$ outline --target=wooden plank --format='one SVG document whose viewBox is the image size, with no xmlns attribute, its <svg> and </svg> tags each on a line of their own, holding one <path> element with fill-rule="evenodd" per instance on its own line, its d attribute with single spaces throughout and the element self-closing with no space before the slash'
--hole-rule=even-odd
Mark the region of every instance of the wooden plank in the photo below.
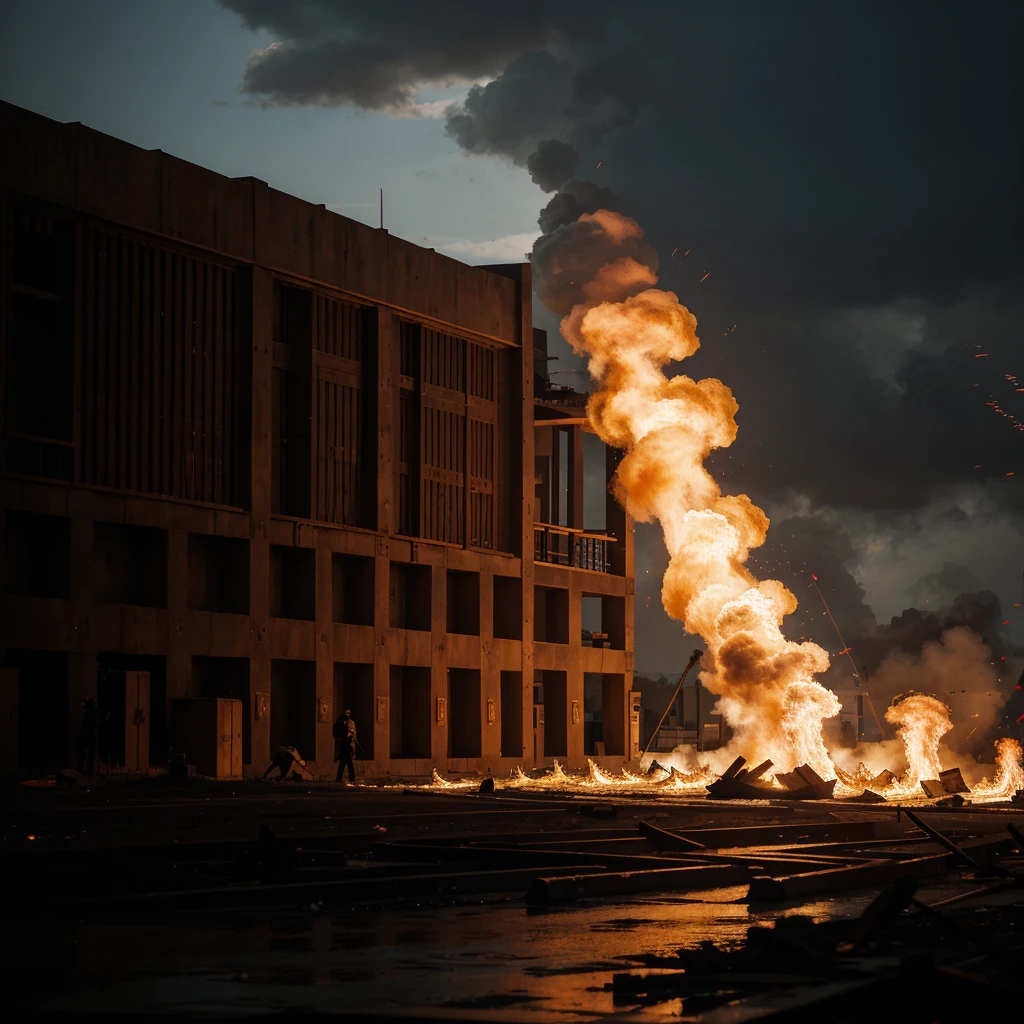
<svg viewBox="0 0 1024 1024">
<path fill-rule="evenodd" d="M 570 902 L 583 898 L 607 897 L 649 892 L 681 892 L 741 884 L 750 878 L 750 868 L 744 865 L 725 864 L 675 867 L 625 872 L 606 872 L 554 877 L 539 877 L 533 880 L 524 898 L 528 904 L 544 904 Z"/>
<path fill-rule="evenodd" d="M 645 840 L 667 848 L 690 850 L 702 850 L 707 848 L 698 841 L 667 831 L 647 822 L 640 821 L 636 827 Z"/>
<path fill-rule="evenodd" d="M 905 877 L 920 878 L 938 877 L 951 869 L 964 853 L 963 849 L 955 853 L 950 852 L 908 859 L 894 860 L 879 858 L 846 867 L 832 868 L 776 878 L 760 876 L 751 880 L 748 893 L 750 902 L 775 902 L 815 895 L 886 885 Z M 1010 847 L 1010 840 L 989 838 L 972 841 L 971 850 L 994 853 Z"/>
</svg>

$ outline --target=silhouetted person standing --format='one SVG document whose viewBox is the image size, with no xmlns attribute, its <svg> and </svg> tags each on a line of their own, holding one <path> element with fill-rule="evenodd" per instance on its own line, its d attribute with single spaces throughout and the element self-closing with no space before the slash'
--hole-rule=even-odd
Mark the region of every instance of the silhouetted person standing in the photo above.
<svg viewBox="0 0 1024 1024">
<path fill-rule="evenodd" d="M 100 722 L 98 708 L 94 698 L 90 697 L 83 702 L 83 709 L 78 749 L 77 768 L 80 773 L 91 776 L 95 773 L 97 749 L 99 740 Z"/>
<path fill-rule="evenodd" d="M 334 724 L 333 731 L 335 746 L 335 758 L 338 762 L 336 781 L 343 781 L 344 770 L 347 768 L 351 782 L 356 782 L 354 763 L 356 757 L 357 743 L 356 727 L 349 710 L 345 710 Z"/>
</svg>

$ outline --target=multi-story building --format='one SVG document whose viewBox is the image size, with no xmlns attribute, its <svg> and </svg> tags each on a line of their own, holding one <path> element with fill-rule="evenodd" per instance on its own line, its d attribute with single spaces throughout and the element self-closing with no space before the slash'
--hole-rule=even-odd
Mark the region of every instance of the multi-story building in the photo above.
<svg viewBox="0 0 1024 1024">
<path fill-rule="evenodd" d="M 0 640 L 0 743 L 9 771 L 50 769 L 73 761 L 85 698 L 97 697 L 109 720 L 111 760 L 159 764 L 183 744 L 175 708 L 194 698 L 232 699 L 246 772 L 261 771 L 278 745 L 293 745 L 320 773 L 331 770 L 333 719 L 346 706 L 358 725 L 361 770 L 369 777 L 468 771 L 503 773 L 560 759 L 579 767 L 588 755 L 614 767 L 631 757 L 628 694 L 632 677 L 632 525 L 609 497 L 602 531 L 583 528 L 582 398 L 566 390 L 534 391 L 536 359 L 529 264 L 473 268 L 282 193 L 253 178 L 228 178 L 172 157 L 2 103 L 0 129 L 6 152 L 0 171 L 0 339 L 5 373 L 2 452 L 3 630 Z"/>
</svg>

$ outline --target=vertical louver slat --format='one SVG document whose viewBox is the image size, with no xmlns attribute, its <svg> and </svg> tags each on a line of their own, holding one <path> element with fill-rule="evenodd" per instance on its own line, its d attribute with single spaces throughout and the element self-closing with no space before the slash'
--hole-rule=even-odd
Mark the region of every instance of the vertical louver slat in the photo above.
<svg viewBox="0 0 1024 1024">
<path fill-rule="evenodd" d="M 238 274 L 232 269 L 88 226 L 83 227 L 81 279 L 84 287 L 77 328 L 82 339 L 81 450 L 81 482 L 142 493 L 157 493 L 221 504 L 239 503 L 244 454 L 233 451 L 241 417 L 246 414 L 241 378 L 244 370 L 239 357 Z"/>
</svg>

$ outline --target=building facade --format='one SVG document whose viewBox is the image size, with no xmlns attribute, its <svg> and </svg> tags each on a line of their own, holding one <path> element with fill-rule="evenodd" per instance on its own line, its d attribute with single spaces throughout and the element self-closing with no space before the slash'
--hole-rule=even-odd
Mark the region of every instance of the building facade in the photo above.
<svg viewBox="0 0 1024 1024">
<path fill-rule="evenodd" d="M 632 523 L 610 498 L 603 530 L 583 527 L 582 398 L 534 381 L 542 338 L 532 330 L 530 264 L 473 268 L 282 193 L 253 178 L 235 179 L 2 103 L 0 129 L 7 146 L 0 182 L 0 342 L 3 359 L 3 630 L 0 641 L 0 705 L 8 774 L 73 764 L 85 698 L 96 697 L 106 712 L 110 761 L 125 764 L 125 729 L 145 733 L 146 761 L 158 766 L 186 743 L 178 724 L 181 701 L 236 700 L 244 771 L 260 773 L 278 745 L 294 745 L 320 774 L 332 769 L 334 717 L 349 707 L 358 726 L 360 772 L 371 778 L 430 776 L 431 771 L 507 773 L 514 765 L 622 763 L 630 758 L 633 594 Z M 584 607 L 600 628 L 583 629 Z"/>
</svg>

